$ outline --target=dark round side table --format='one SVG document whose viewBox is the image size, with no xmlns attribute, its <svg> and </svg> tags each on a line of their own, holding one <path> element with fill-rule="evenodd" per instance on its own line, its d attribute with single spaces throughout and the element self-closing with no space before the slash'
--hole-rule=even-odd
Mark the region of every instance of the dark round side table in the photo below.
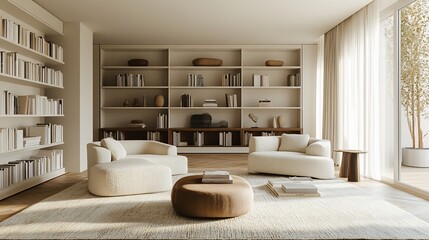
<svg viewBox="0 0 429 240">
<path fill-rule="evenodd" d="M 349 182 L 350 181 L 352 182 L 356 182 L 360 181 L 359 164 L 359 160 L 358 155 L 367 153 L 366 151 L 358 150 L 333 150 L 336 152 L 341 152 L 343 153 L 341 166 L 340 167 L 339 177 L 347 177 Z"/>
</svg>

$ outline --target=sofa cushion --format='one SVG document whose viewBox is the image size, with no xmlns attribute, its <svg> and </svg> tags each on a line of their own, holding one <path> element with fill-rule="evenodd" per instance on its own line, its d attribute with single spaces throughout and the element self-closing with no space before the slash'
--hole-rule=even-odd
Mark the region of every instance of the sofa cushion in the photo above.
<svg viewBox="0 0 429 240">
<path fill-rule="evenodd" d="M 280 143 L 279 151 L 285 151 L 300 152 L 305 153 L 310 138 L 308 134 L 300 135 L 302 134 L 282 134 L 281 145 Z"/>
<path fill-rule="evenodd" d="M 125 157 L 126 155 L 126 151 L 122 144 L 114 139 L 112 138 L 105 138 L 101 140 L 100 144 L 101 146 L 110 150 L 112 156 L 112 160 L 117 160 Z"/>
<path fill-rule="evenodd" d="M 314 142 L 308 145 L 306 149 L 306 154 L 309 155 L 317 156 L 330 157 L 330 142 L 328 141 L 317 141 L 319 142 Z"/>
</svg>

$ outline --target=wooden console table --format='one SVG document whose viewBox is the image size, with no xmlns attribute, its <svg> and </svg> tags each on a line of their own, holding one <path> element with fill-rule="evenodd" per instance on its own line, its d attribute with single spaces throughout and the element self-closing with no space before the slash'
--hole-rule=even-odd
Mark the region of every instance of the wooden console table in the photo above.
<svg viewBox="0 0 429 240">
<path fill-rule="evenodd" d="M 352 182 L 356 182 L 360 181 L 359 165 L 359 161 L 358 156 L 360 154 L 368 153 L 366 151 L 358 150 L 333 150 L 336 152 L 341 152 L 343 153 L 341 166 L 340 167 L 339 177 L 347 177 L 349 182 L 350 181 Z"/>
</svg>

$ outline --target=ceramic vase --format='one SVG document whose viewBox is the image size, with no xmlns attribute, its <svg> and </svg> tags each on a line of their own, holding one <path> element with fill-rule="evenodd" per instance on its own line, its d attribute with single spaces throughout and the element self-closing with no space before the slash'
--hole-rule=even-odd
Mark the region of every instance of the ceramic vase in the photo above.
<svg viewBox="0 0 429 240">
<path fill-rule="evenodd" d="M 164 96 L 162 95 L 156 95 L 154 99 L 154 103 L 156 107 L 163 107 L 164 105 Z"/>
<path fill-rule="evenodd" d="M 278 128 L 278 126 L 277 119 L 274 115 L 272 120 L 273 122 L 273 128 Z"/>
<path fill-rule="evenodd" d="M 285 117 L 283 116 L 278 116 L 277 118 L 278 126 L 279 128 L 283 128 L 285 124 Z"/>
</svg>

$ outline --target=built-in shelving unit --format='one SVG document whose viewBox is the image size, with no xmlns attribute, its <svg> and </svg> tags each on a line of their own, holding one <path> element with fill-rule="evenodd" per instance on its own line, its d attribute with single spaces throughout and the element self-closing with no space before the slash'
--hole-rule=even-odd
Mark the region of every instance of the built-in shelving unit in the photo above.
<svg viewBox="0 0 429 240">
<path fill-rule="evenodd" d="M 63 34 L 63 23 L 32 1 L 17 1 L 5 0 L 0 2 L 0 14 L 2 27 L 0 33 L 0 51 L 3 57 L 0 61 L 9 61 L 7 64 L 3 62 L 0 69 L 0 90 L 2 94 L 1 104 L 11 106 L 0 109 L 0 132 L 4 136 L 1 140 L 0 157 L 0 200 L 31 187 L 61 175 L 65 173 L 62 156 L 62 150 L 56 148 L 63 144 L 62 140 L 53 140 L 46 144 L 41 143 L 33 145 L 23 146 L 26 142 L 24 138 L 28 136 L 27 128 L 40 124 L 48 124 L 52 118 L 64 117 L 62 108 L 46 111 L 47 104 L 40 104 L 44 101 L 21 101 L 18 105 L 18 100 L 20 96 L 50 96 L 45 89 L 51 89 L 52 91 L 64 89 L 62 73 L 57 68 L 64 64 L 61 47 L 49 41 L 49 36 Z M 58 109 L 62 110 L 57 114 L 32 114 L 32 112 L 39 113 L 57 113 Z M 46 150 L 53 150 L 55 159 Z M 24 112 L 23 107 L 32 109 Z M 62 137 L 62 133 L 54 137 Z M 47 159 L 41 159 L 42 154 Z M 9 56 L 13 63 L 7 59 Z"/>
<path fill-rule="evenodd" d="M 210 152 L 218 148 L 228 152 L 244 152 L 247 148 L 245 137 L 251 133 L 255 135 L 265 134 L 302 133 L 302 91 L 305 79 L 301 76 L 302 70 L 302 45 L 254 46 L 191 46 L 101 45 L 99 59 L 100 94 L 99 119 L 100 138 L 106 136 L 106 132 L 127 132 L 127 134 L 116 134 L 126 138 L 130 131 L 137 131 L 141 139 L 146 139 L 145 131 L 157 131 L 157 116 L 162 113 L 168 117 L 162 132 L 163 136 L 162 141 L 178 145 L 180 152 Z M 228 128 L 209 128 L 201 129 L 191 128 L 190 119 L 193 114 L 209 113 L 212 117 L 212 123 L 223 121 L 228 123 Z M 132 87 L 117 86 L 116 78 L 117 74 L 140 74 L 144 76 L 144 86 Z M 193 66 L 192 60 L 203 57 L 222 59 L 222 66 Z M 222 146 L 219 139 L 223 132 L 232 132 L 232 146 Z M 128 66 L 128 60 L 137 58 L 148 59 L 148 66 Z M 130 120 L 140 119 L 145 123 L 147 128 L 140 129 L 128 128 Z M 204 132 L 204 145 L 197 146 L 193 143 L 195 133 Z M 283 66 L 265 66 L 265 60 L 283 60 Z M 192 84 L 189 75 L 203 76 L 203 84 Z M 274 129 L 273 118 L 277 119 L 280 115 L 284 118 L 284 125 Z M 191 95 L 191 105 L 183 108 L 182 95 Z M 162 107 L 155 106 L 154 97 L 162 94 L 164 102 Z M 206 99 L 216 99 L 217 107 L 203 107 Z M 247 116 L 252 113 L 258 117 L 258 128 L 252 128 L 256 124 Z M 226 99 L 226 94 L 231 95 L 236 103 L 230 107 Z M 254 80 L 254 75 L 264 76 L 264 84 Z M 141 105 L 144 95 L 146 106 L 132 106 L 134 99 Z M 260 106 L 258 102 L 269 99 L 270 105 Z M 173 136 L 177 136 L 180 131 L 180 143 L 174 142 Z M 227 83 L 221 79 L 229 74 L 231 81 Z M 293 74 L 295 79 L 290 79 Z M 128 106 L 123 106 L 126 101 Z"/>
</svg>

